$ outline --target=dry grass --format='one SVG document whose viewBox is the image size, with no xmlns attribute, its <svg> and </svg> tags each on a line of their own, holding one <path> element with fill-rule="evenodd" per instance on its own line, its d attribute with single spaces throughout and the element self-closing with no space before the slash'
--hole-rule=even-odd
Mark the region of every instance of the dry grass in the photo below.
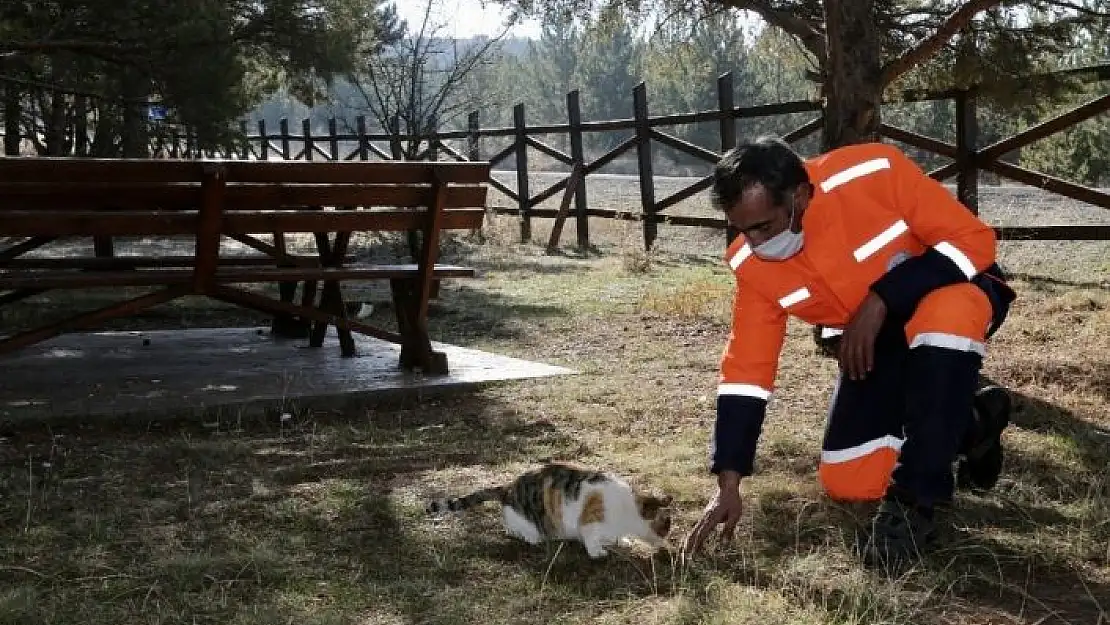
<svg viewBox="0 0 1110 625">
<path fill-rule="evenodd" d="M 506 384 L 433 400 L 397 400 L 342 414 L 304 411 L 289 418 L 218 414 L 205 424 L 153 418 L 144 423 L 52 424 L 0 432 L 0 623 L 74 623 L 628 623 L 907 624 L 1110 623 L 1110 409 L 1110 295 L 1104 258 L 1076 260 L 1061 273 L 1027 272 L 1016 281 L 1022 296 L 987 361 L 985 374 L 1017 393 L 1016 423 L 1006 436 L 1005 479 L 989 496 L 960 496 L 940 551 L 906 575 L 892 578 L 859 566 L 848 548 L 854 527 L 867 519 L 867 508 L 830 504 L 817 490 L 814 467 L 835 364 L 815 356 L 807 328 L 792 323 L 781 368 L 780 393 L 770 410 L 755 477 L 746 488 L 746 513 L 732 545 L 713 545 L 706 555 L 681 567 L 671 554 L 620 553 L 604 562 L 591 562 L 577 544 L 532 548 L 504 536 L 491 509 L 436 522 L 421 515 L 424 498 L 490 484 L 544 458 L 570 458 L 616 470 L 675 495 L 679 512 L 675 541 L 694 523 L 713 485 L 705 470 L 706 440 L 713 418 L 716 364 L 727 331 L 731 279 L 717 261 L 715 233 L 699 248 L 642 253 L 635 224 L 596 225 L 599 250 L 545 256 L 537 246 L 514 246 L 515 224 L 497 219 L 482 235 L 453 249 L 484 271 L 482 280 L 447 286 L 433 313 L 436 333 L 454 342 L 573 367 L 578 376 Z M 1010 249 L 1007 258 L 1022 271 L 1022 252 Z"/>
</svg>

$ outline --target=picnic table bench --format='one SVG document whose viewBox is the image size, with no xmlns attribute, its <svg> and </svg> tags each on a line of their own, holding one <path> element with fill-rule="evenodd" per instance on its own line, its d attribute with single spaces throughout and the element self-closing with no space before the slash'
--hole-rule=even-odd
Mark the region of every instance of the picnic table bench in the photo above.
<svg viewBox="0 0 1110 625">
<path fill-rule="evenodd" d="M 437 263 L 442 230 L 480 229 L 484 219 L 489 163 L 393 162 L 174 161 L 168 160 L 0 157 L 0 237 L 24 239 L 0 251 L 0 306 L 48 291 L 98 288 L 151 287 L 146 294 L 0 338 L 0 354 L 22 349 L 68 331 L 92 327 L 184 296 L 200 295 L 272 315 L 274 334 L 288 336 L 304 330 L 312 347 L 321 347 L 329 325 L 336 327 L 342 356 L 356 356 L 352 331 L 401 345 L 400 367 L 444 374 L 449 370 L 443 353 L 432 350 L 428 329 L 428 308 L 435 281 L 446 278 L 471 278 L 477 274 L 472 268 Z M 168 256 L 26 257 L 26 253 L 66 237 L 92 237 L 101 242 L 110 237 L 187 237 L 196 242 L 193 254 Z M 366 231 L 420 232 L 419 255 L 414 263 L 348 262 L 351 233 Z M 370 280 L 389 280 L 397 329 L 393 330 L 347 317 L 342 284 Z M 287 233 L 313 233 L 317 255 L 289 253 L 285 239 Z M 223 236 L 259 251 L 262 255 L 220 254 Z M 278 283 L 279 298 L 271 298 L 237 285 Z M 304 284 L 300 303 L 294 301 L 297 284 Z M 270 233 L 272 244 L 256 237 Z"/>
</svg>

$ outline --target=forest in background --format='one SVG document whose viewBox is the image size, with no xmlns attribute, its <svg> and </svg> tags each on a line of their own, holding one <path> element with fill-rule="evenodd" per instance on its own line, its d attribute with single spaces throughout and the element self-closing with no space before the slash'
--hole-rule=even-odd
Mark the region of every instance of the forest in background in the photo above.
<svg viewBox="0 0 1110 625">
<path fill-rule="evenodd" d="M 204 11 L 166 11 L 147 1 L 66 0 L 11 4 L 0 10 L 0 86 L 6 151 L 47 155 L 146 156 L 151 143 L 188 128 L 191 140 L 208 149 L 236 144 L 243 121 L 253 134 L 262 119 L 272 134 L 286 118 L 294 135 L 301 134 L 301 119 L 310 119 L 313 135 L 327 135 L 329 119 L 335 117 L 340 132 L 354 132 L 356 117 L 365 116 L 369 133 L 394 132 L 399 155 L 410 158 L 421 151 L 420 142 L 400 138 L 465 128 L 468 113 L 477 110 L 482 128 L 512 126 L 514 105 L 523 102 L 527 125 L 567 123 L 566 93 L 578 89 L 584 121 L 631 118 L 633 86 L 644 80 L 651 116 L 717 109 L 717 77 L 732 72 L 735 104 L 740 107 L 820 98 L 819 69 L 797 35 L 764 24 L 753 12 L 722 9 L 672 12 L 649 28 L 620 2 L 598 3 L 595 12 L 548 10 L 540 38 L 444 38 L 445 23 L 406 24 L 398 19 L 394 4 L 383 0 L 274 0 L 206 4 Z M 937 59 L 905 74 L 886 94 L 910 87 L 948 87 L 959 81 L 962 67 L 974 74 L 1056 70 L 1110 61 L 1110 35 L 1103 23 L 1030 11 L 1021 25 L 997 7 L 961 29 Z M 1012 162 L 1078 182 L 1103 186 L 1110 171 L 1110 116 L 1102 115 L 1004 157 Z M 983 94 L 978 101 L 979 146 L 986 145 L 1105 92 L 1104 83 L 1047 94 L 1027 89 L 1001 89 Z M 952 100 L 884 105 L 882 121 L 954 143 L 955 106 Z M 791 131 L 816 116 L 812 112 L 737 121 L 740 137 Z M 704 174 L 707 166 L 661 145 L 654 151 L 658 174 Z M 713 151 L 720 150 L 719 125 L 712 122 L 660 129 Z M 929 13 L 917 1 L 877 3 L 897 8 L 886 36 L 913 30 Z M 586 134 L 586 158 L 595 158 L 627 137 L 630 131 Z M 486 140 L 482 155 L 489 156 L 508 142 L 507 138 Z M 923 166 L 935 167 L 945 160 L 911 149 Z M 540 139 L 566 151 L 567 135 L 554 134 Z M 1099 1 L 1068 3 L 1101 17 Z M 799 144 L 802 152 L 814 153 L 821 143 L 815 136 Z M 559 165 L 537 154 L 532 169 Z M 1055 45 L 1028 44 L 1048 32 Z M 605 171 L 629 170 L 631 165 L 618 160 Z M 1005 54 L 1020 55 L 1019 61 L 1004 61 Z"/>
<path fill-rule="evenodd" d="M 430 94 L 444 87 L 436 81 L 458 79 L 436 122 L 440 130 L 465 130 L 469 111 L 478 111 L 482 128 L 513 126 L 513 106 L 523 102 L 528 125 L 567 123 L 566 93 L 578 89 L 584 121 L 632 118 L 632 88 L 645 81 L 651 116 L 717 109 L 717 77 L 731 71 L 737 107 L 819 98 L 818 86 L 806 76 L 813 69 L 792 37 L 774 28 L 756 28 L 738 12 L 718 13 L 707 18 L 672 14 L 664 25 L 638 31 L 620 11 L 600 14 L 594 20 L 568 16 L 548 18 L 538 39 L 447 39 L 420 41 L 432 66 L 422 87 Z M 1095 185 L 1110 184 L 1110 116 L 1101 115 L 1008 156 L 1006 160 L 1078 182 Z M 987 145 L 1105 92 L 1105 85 L 1096 84 L 1050 97 L 1033 97 L 1026 93 L 986 93 L 978 102 L 980 145 Z M 272 133 L 283 116 L 298 134 L 300 119 L 310 118 L 314 133 L 326 134 L 329 117 L 338 118 L 340 132 L 353 130 L 355 116 L 371 113 L 364 92 L 341 79 L 328 91 L 328 102 L 309 108 L 286 93 L 276 93 L 248 116 L 252 130 L 262 118 Z M 949 142 L 955 142 L 955 103 L 950 100 L 884 105 L 883 121 Z M 1091 32 L 1070 56 L 1047 55 L 1034 65 L 1041 71 L 1094 64 L 1109 58 L 1107 32 Z M 737 120 L 738 137 L 787 133 L 815 117 L 815 112 Z M 708 166 L 662 145 L 656 149 L 657 173 L 667 175 L 700 175 Z M 710 122 L 661 129 L 713 151 L 720 149 L 719 124 Z M 587 133 L 583 138 L 587 158 L 594 158 L 620 143 L 631 131 Z M 450 71 L 476 49 L 484 52 L 481 59 L 460 80 Z M 946 159 L 907 147 L 919 162 L 929 167 L 942 165 Z M 529 168 L 541 171 L 545 166 L 563 170 L 564 166 L 539 154 Z M 566 134 L 553 134 L 541 139 L 561 149 L 570 150 Z M 511 139 L 487 139 L 482 156 L 490 155 Z M 819 147 L 816 137 L 799 143 L 801 151 L 812 154 Z M 634 163 L 616 163 L 606 171 L 634 171 Z M 371 132 L 387 130 L 371 122 Z M 911 86 L 931 86 L 923 79 Z M 501 166 L 512 168 L 511 158 Z"/>
</svg>

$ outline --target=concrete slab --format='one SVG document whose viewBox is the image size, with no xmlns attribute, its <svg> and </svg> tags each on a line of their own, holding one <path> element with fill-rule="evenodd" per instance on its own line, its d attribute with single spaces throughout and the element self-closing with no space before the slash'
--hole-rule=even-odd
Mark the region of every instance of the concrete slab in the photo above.
<svg viewBox="0 0 1110 625">
<path fill-rule="evenodd" d="M 433 392 L 508 380 L 574 374 L 573 370 L 435 342 L 435 346 L 446 353 L 451 373 L 440 377 L 404 372 L 398 368 L 399 346 L 372 338 L 355 335 L 359 356 L 342 359 L 333 327 L 320 350 L 307 347 L 307 339 L 274 339 L 265 328 L 202 328 L 184 330 L 77 333 L 64 335 L 14 354 L 0 356 L 0 421 L 10 422 L 47 417 L 84 417 L 191 412 L 217 408 L 281 408 L 316 400 L 348 400 L 390 392 Z"/>
</svg>

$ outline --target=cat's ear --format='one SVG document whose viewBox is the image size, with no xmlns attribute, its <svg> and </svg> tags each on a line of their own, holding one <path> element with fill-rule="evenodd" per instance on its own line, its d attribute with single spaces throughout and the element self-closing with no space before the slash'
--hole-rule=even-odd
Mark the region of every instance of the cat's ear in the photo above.
<svg viewBox="0 0 1110 625">
<path fill-rule="evenodd" d="M 653 517 L 658 510 L 669 507 L 674 499 L 669 495 L 665 494 L 661 496 L 657 496 L 653 494 L 649 494 L 638 497 L 639 507 L 643 516 L 647 518 Z"/>
</svg>

